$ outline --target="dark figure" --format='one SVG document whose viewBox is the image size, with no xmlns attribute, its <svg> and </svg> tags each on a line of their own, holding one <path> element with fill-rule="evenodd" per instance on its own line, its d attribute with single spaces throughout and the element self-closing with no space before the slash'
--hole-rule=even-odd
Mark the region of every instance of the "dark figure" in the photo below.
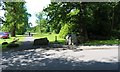
<svg viewBox="0 0 120 72">
<path fill-rule="evenodd" d="M 30 33 L 29 31 L 29 35 L 30 37 Z"/>
</svg>

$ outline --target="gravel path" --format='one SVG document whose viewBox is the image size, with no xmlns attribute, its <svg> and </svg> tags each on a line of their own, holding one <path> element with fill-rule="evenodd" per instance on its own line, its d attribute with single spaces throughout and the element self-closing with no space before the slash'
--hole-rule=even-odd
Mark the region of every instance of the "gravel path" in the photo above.
<svg viewBox="0 0 120 72">
<path fill-rule="evenodd" d="M 26 37 L 24 41 L 23 45 L 21 45 L 21 48 L 31 48 L 32 47 L 32 43 L 34 40 L 34 38 L 32 37 Z"/>
<path fill-rule="evenodd" d="M 2 59 L 2 66 L 3 70 L 117 70 L 118 68 L 118 46 L 96 46 L 98 47 L 92 46 L 87 47 L 85 46 L 78 46 L 78 48 L 74 49 L 68 49 L 58 48 L 54 48 L 47 50 L 43 48 L 32 49 L 32 41 L 35 40 L 31 37 L 27 37 L 26 36 L 25 41 L 22 46 L 20 46 L 18 50 L 10 51 L 3 52 Z M 97 48 L 104 48 L 102 49 L 95 49 Z M 21 48 L 23 49 L 22 51 L 20 50 Z M 94 48 L 93 50 L 91 49 Z M 110 49 L 105 49 L 108 48 Z M 84 50 L 81 50 L 82 49 Z"/>
<path fill-rule="evenodd" d="M 20 46 L 15 48 L 10 49 L 3 51 L 2 52 L 3 55 L 5 51 L 6 53 L 6 51 L 9 52 L 13 52 L 25 50 L 30 49 L 33 47 L 34 47 L 33 44 L 34 38 L 33 37 L 25 36 L 24 41 L 20 43 Z"/>
<path fill-rule="evenodd" d="M 32 48 L 33 46 L 32 41 L 33 43 L 34 39 L 33 37 L 25 37 L 24 41 L 21 46 L 13 50 L 23 50 Z"/>
</svg>

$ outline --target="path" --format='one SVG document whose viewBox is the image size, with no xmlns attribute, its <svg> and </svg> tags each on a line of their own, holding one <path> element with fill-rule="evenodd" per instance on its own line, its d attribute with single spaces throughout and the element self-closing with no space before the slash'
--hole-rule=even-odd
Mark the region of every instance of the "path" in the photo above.
<svg viewBox="0 0 120 72">
<path fill-rule="evenodd" d="M 24 42 L 23 40 L 22 44 L 17 48 L 12 49 L 15 51 L 22 50 L 30 49 L 34 47 L 33 44 L 34 38 L 32 37 L 27 36 L 26 38 L 25 36 Z"/>
<path fill-rule="evenodd" d="M 2 57 L 3 65 L 3 69 L 6 70 L 117 70 L 118 68 L 118 50 L 117 46 L 113 46 L 113 49 L 111 46 L 111 49 L 89 50 L 86 49 L 82 51 L 80 49 L 82 48 L 77 48 L 77 50 L 70 50 L 68 49 L 64 50 L 60 48 L 56 49 L 52 49 L 48 50 L 42 48 L 32 49 L 32 47 L 33 47 L 31 42 L 34 40 L 32 37 L 27 37 L 26 36 L 25 41 L 18 49 L 24 49 L 21 51 L 10 51 L 4 52 Z"/>
<path fill-rule="evenodd" d="M 32 41 L 33 43 L 34 39 L 33 37 L 25 37 L 25 39 L 23 43 L 20 47 L 20 48 L 27 49 L 31 48 L 33 46 Z"/>
</svg>

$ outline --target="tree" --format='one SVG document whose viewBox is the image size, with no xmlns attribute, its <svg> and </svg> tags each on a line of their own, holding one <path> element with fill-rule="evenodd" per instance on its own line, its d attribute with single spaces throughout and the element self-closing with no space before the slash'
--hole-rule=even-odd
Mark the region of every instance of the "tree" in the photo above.
<svg viewBox="0 0 120 72">
<path fill-rule="evenodd" d="M 46 15 L 45 12 L 40 12 L 36 14 L 37 19 L 36 22 L 38 25 L 37 25 L 40 33 L 48 31 L 49 33 L 49 24 L 47 24 L 47 20 L 45 18 Z"/>
<path fill-rule="evenodd" d="M 67 4 L 67 3 L 54 3 L 53 1 L 48 7 L 44 9 L 45 12 L 47 12 L 48 18 L 47 19 L 48 19 L 48 22 L 50 25 L 52 30 L 55 31 L 56 33 L 59 33 L 59 31 L 60 31 L 61 27 L 64 25 L 64 23 L 67 23 L 65 21 L 67 21 L 67 13 L 69 13 L 71 11 L 71 9 L 70 10 L 66 8 L 71 6 L 67 6 L 65 4 Z M 71 4 L 70 2 L 69 4 Z M 67 9 L 67 10 L 66 9 Z M 67 11 L 68 10 L 68 11 Z M 63 15 L 64 14 L 64 15 Z"/>
<path fill-rule="evenodd" d="M 24 5 L 25 5 L 25 2 L 4 2 L 6 12 L 5 13 L 5 22 L 3 26 L 3 30 L 7 30 L 7 31 L 11 32 L 11 36 L 14 37 L 15 37 L 16 33 L 21 34 L 25 34 L 23 33 L 27 30 L 26 29 L 29 25 L 28 21 L 28 17 L 32 16 L 31 15 L 27 13 L 27 11 Z"/>
<path fill-rule="evenodd" d="M 3 18 L 0 14 L 0 32 L 1 30 L 2 26 L 1 28 L 2 24 L 6 21 L 4 21 L 4 16 Z M 4 10 L 3 5 L 2 1 L 1 3 L 0 1 L 0 10 Z"/>
<path fill-rule="evenodd" d="M 115 30 L 119 30 L 120 32 L 120 23 L 119 18 L 120 20 L 120 14 L 119 16 L 120 12 L 120 8 L 119 10 L 120 6 L 120 2 L 119 1 L 116 5 L 115 3 L 113 8 L 114 8 L 113 12 L 114 10 L 113 22 L 113 26 L 114 24 L 113 29 Z"/>
<path fill-rule="evenodd" d="M 49 23 L 51 23 L 53 28 L 56 29 L 61 29 L 61 27 L 65 24 L 69 22 L 69 23 L 73 23 L 77 25 L 79 27 L 78 30 L 79 28 L 78 32 L 79 30 L 79 35 L 81 35 L 85 37 L 87 40 L 87 33 L 86 26 L 84 22 L 84 11 L 86 7 L 86 3 L 66 3 L 62 2 L 64 3 L 52 3 L 48 6 L 50 7 L 45 8 L 44 11 L 47 12 L 48 12 L 49 19 Z M 73 15 L 69 14 L 74 10 L 77 9 L 78 10 L 77 14 Z"/>
<path fill-rule="evenodd" d="M 116 31 L 116 32 L 120 30 L 120 25 L 119 27 L 120 23 L 119 20 L 120 16 L 117 15 L 120 13 L 119 9 L 120 5 L 120 2 L 118 3 L 113 2 L 111 3 L 106 2 L 102 3 L 87 3 L 83 2 L 79 3 L 80 2 L 75 2 L 71 3 L 63 2 L 56 3 L 52 2 L 48 7 L 43 10 L 46 12 L 47 12 L 48 19 L 48 23 L 50 23 L 52 29 L 62 32 L 61 31 L 65 32 L 64 31 L 66 30 L 61 30 L 59 29 L 65 29 L 70 26 L 64 25 L 66 24 L 75 24 L 73 28 L 75 27 L 76 28 L 73 32 L 73 33 L 75 32 L 80 35 L 78 36 L 83 36 L 87 41 L 88 39 L 89 38 L 90 38 L 91 34 L 93 38 L 95 36 L 101 39 L 107 39 L 109 38 L 114 34 L 111 32 L 115 31 Z M 70 33 L 68 32 L 64 33 L 61 34 L 63 34 Z M 66 27 L 64 28 L 63 26 L 64 26 Z M 72 28 L 71 30 L 73 30 Z"/>
</svg>

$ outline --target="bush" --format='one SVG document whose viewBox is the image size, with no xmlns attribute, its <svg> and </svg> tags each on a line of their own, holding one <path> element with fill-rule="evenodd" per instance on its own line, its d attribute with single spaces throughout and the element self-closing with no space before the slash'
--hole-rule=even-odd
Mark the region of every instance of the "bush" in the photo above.
<svg viewBox="0 0 120 72">
<path fill-rule="evenodd" d="M 66 38 L 64 37 L 68 34 L 71 34 L 75 32 L 75 24 L 65 24 L 61 29 L 59 33 L 59 37 L 62 38 Z"/>
<path fill-rule="evenodd" d="M 115 39 L 120 39 L 120 32 L 118 31 L 112 31 L 112 37 L 110 38 Z"/>
</svg>

